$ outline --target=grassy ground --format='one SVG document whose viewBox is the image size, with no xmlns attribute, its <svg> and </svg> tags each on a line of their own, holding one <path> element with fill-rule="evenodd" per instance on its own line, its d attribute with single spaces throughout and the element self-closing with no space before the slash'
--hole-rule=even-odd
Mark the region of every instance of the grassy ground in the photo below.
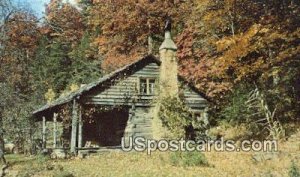
<svg viewBox="0 0 300 177">
<path fill-rule="evenodd" d="M 279 148 L 280 152 L 278 156 L 275 156 L 269 159 L 258 161 L 253 160 L 254 152 L 208 152 L 204 153 L 209 163 L 209 166 L 185 167 L 181 167 L 173 166 L 170 162 L 170 153 L 164 152 L 155 152 L 150 156 L 145 153 L 131 152 L 132 153 L 118 152 L 108 152 L 90 156 L 84 159 L 55 160 L 51 160 L 44 157 L 34 156 L 36 157 L 28 157 L 20 155 L 8 155 L 6 156 L 10 164 L 7 176 L 35 176 L 39 177 L 44 176 L 55 176 L 60 177 L 65 176 L 110 176 L 114 177 L 121 176 L 131 176 L 135 177 L 146 176 L 173 176 L 218 176 L 248 176 L 289 176 L 289 172 L 291 169 L 292 160 L 300 169 L 300 155 L 299 142 L 287 142 L 279 144 Z"/>
</svg>

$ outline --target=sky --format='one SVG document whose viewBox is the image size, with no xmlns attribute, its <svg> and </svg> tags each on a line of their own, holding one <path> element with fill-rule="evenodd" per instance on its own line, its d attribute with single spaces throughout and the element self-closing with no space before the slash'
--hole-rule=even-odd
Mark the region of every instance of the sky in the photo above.
<svg viewBox="0 0 300 177">
<path fill-rule="evenodd" d="M 49 0 L 12 0 L 17 4 L 21 4 L 26 6 L 30 6 L 33 11 L 35 12 L 38 17 L 42 17 L 45 11 L 45 4 L 49 3 L 51 1 Z M 76 0 L 63 0 L 66 2 L 70 2 L 72 4 L 76 4 Z"/>
</svg>

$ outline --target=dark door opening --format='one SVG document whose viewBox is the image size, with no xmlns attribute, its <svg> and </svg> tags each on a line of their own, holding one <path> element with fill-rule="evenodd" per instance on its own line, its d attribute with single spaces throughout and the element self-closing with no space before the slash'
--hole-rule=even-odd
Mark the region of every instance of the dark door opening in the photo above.
<svg viewBox="0 0 300 177">
<path fill-rule="evenodd" d="M 129 114 L 128 109 L 114 109 L 112 110 L 103 112 L 95 113 L 94 113 L 93 117 L 93 121 L 91 122 L 86 123 L 83 128 L 84 132 L 85 141 L 92 141 L 100 146 L 117 146 L 121 145 L 121 140 L 124 134 L 125 129 L 127 124 Z"/>
</svg>

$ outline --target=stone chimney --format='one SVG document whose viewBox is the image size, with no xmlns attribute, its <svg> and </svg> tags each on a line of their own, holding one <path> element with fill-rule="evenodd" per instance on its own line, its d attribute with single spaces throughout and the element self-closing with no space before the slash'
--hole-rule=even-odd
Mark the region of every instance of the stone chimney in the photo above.
<svg viewBox="0 0 300 177">
<path fill-rule="evenodd" d="M 172 39 L 171 34 L 171 19 L 169 18 L 166 23 L 165 30 L 165 38 L 159 49 L 161 63 L 160 70 L 160 77 L 159 81 L 160 87 L 160 96 L 176 96 L 178 93 L 178 81 L 177 77 L 178 71 L 178 66 L 176 56 L 177 47 Z"/>
<path fill-rule="evenodd" d="M 160 68 L 159 89 L 159 98 L 158 100 L 162 101 L 165 97 L 169 96 L 173 96 L 177 97 L 178 95 L 178 91 L 179 89 L 177 76 L 178 72 L 178 66 L 176 56 L 177 47 L 171 37 L 171 19 L 168 19 L 166 23 L 165 30 L 165 38 L 159 49 L 161 64 Z M 153 120 L 152 124 L 153 136 L 154 139 L 158 140 L 162 138 L 168 137 L 169 132 L 165 126 L 164 128 L 161 119 L 159 118 L 159 114 L 160 104 L 156 104 L 154 108 L 153 109 Z"/>
</svg>

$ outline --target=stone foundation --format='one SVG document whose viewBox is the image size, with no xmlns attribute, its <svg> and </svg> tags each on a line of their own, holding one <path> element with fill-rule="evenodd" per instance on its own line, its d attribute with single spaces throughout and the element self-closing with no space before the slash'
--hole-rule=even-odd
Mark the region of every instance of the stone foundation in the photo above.
<svg viewBox="0 0 300 177">
<path fill-rule="evenodd" d="M 128 144 L 129 137 L 135 138 L 136 137 L 143 137 L 147 139 L 152 139 L 153 137 L 153 126 L 152 128 L 153 115 L 151 111 L 151 108 L 140 107 L 136 107 L 136 108 L 130 110 L 129 114 L 129 118 L 124 133 L 124 137 L 126 141 L 125 145 L 127 142 Z"/>
</svg>

